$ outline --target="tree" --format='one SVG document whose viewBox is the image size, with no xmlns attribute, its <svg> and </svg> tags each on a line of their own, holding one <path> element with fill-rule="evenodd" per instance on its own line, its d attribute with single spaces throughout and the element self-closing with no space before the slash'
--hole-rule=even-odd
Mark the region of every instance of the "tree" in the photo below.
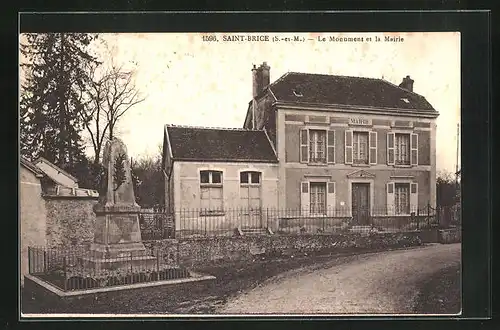
<svg viewBox="0 0 500 330">
<path fill-rule="evenodd" d="M 133 162 L 132 170 L 132 174 L 136 199 L 136 202 L 143 207 L 164 206 L 164 186 L 165 182 L 161 165 L 161 152 L 159 152 L 154 156 L 144 156 Z"/>
<path fill-rule="evenodd" d="M 459 193 L 460 187 L 453 174 L 448 172 L 439 172 L 436 182 L 436 201 L 438 206 L 451 206 L 458 202 L 459 197 Z"/>
<path fill-rule="evenodd" d="M 42 156 L 64 169 L 72 172 L 76 164 L 84 158 L 84 147 L 80 133 L 83 129 L 84 121 L 81 115 L 85 108 L 80 97 L 81 91 L 87 88 L 89 81 L 89 77 L 84 68 L 90 63 L 98 64 L 96 57 L 90 54 L 89 47 L 92 41 L 96 39 L 97 35 L 81 33 L 43 33 L 39 34 L 27 34 L 23 35 L 26 42 L 21 44 L 21 54 L 24 58 L 21 68 L 24 75 L 21 87 L 20 114 L 20 129 L 21 153 L 31 159 Z"/>
<path fill-rule="evenodd" d="M 112 64 L 99 75 L 99 66 L 91 63 L 87 67 L 88 73 L 91 78 L 90 88 L 82 98 L 86 100 L 85 105 L 88 110 L 81 113 L 83 122 L 90 136 L 95 156 L 94 163 L 97 164 L 100 160 L 101 151 L 106 139 L 112 140 L 115 134 L 115 129 L 120 119 L 135 105 L 145 100 L 140 96 L 133 79 L 136 73 L 132 70 L 126 70 L 121 66 L 116 66 Z"/>
</svg>

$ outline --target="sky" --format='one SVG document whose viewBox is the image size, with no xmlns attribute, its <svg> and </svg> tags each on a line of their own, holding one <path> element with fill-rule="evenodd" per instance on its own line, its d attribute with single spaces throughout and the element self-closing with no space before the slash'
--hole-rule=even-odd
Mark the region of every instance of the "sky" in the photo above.
<svg viewBox="0 0 500 330">
<path fill-rule="evenodd" d="M 109 49 L 106 62 L 112 57 L 114 63 L 136 71 L 135 82 L 145 100 L 130 110 L 119 123 L 118 133 L 127 146 L 130 157 L 157 154 L 163 139 L 164 124 L 171 124 L 216 127 L 242 127 L 246 113 L 248 103 L 252 96 L 252 66 L 267 62 L 270 67 L 270 81 L 275 81 L 288 71 L 381 78 L 398 85 L 407 74 L 414 80 L 414 92 L 424 96 L 440 114 L 437 120 L 437 170 L 454 172 L 456 163 L 457 125 L 460 121 L 460 36 L 459 32 L 427 33 L 309 33 L 263 34 L 269 36 L 269 41 L 223 41 L 223 36 L 231 35 L 226 33 L 216 33 L 217 41 L 204 41 L 202 37 L 210 34 L 187 33 L 115 34 L 100 34 Z M 328 41 L 329 37 L 363 37 L 363 41 L 355 42 Z M 273 41 L 273 37 L 284 37 L 302 36 L 306 41 Z M 384 41 L 384 36 L 401 37 L 400 41 Z M 104 48 L 96 45 L 93 50 L 102 54 Z M 233 35 L 264 35 L 256 34 L 238 33 Z M 324 36 L 327 41 L 319 41 Z M 381 41 L 374 41 L 377 36 Z"/>
</svg>

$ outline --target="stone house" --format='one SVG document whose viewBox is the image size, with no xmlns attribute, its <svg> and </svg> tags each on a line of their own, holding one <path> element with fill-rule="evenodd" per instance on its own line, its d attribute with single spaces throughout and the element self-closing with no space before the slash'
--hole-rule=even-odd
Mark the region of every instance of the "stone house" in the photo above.
<svg viewBox="0 0 500 330">
<path fill-rule="evenodd" d="M 329 213 L 352 216 L 357 224 L 366 224 L 377 216 L 408 216 L 412 212 L 421 212 L 429 204 L 435 208 L 436 192 L 436 121 L 438 113 L 426 99 L 413 91 L 413 80 L 407 75 L 399 86 L 381 79 L 289 72 L 270 84 L 270 67 L 264 62 L 261 66 L 253 68 L 253 98 L 248 105 L 244 128 L 267 131 L 279 158 L 278 189 L 278 204 L 280 208 L 300 209 L 303 216 L 322 216 Z"/>
<path fill-rule="evenodd" d="M 200 228 L 212 231 L 231 231 L 238 227 L 264 227 L 262 209 L 277 208 L 278 170 L 278 160 L 266 130 L 230 129 L 165 125 L 163 151 L 163 164 L 165 179 L 165 205 L 169 212 L 176 215 L 175 227 L 177 231 L 189 231 L 194 232 Z"/>
</svg>

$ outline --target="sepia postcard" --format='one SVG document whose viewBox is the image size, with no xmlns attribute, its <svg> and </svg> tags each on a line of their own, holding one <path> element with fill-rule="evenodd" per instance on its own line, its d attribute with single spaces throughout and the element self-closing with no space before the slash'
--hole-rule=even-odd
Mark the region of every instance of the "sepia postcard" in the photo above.
<svg viewBox="0 0 500 330">
<path fill-rule="evenodd" d="M 19 191 L 20 242 L 19 279 L 22 317 L 105 317 L 362 316 L 461 315 L 461 174 L 460 153 L 461 65 L 459 32 L 239 33 L 22 33 L 19 37 L 19 132 L 20 136 Z"/>
</svg>

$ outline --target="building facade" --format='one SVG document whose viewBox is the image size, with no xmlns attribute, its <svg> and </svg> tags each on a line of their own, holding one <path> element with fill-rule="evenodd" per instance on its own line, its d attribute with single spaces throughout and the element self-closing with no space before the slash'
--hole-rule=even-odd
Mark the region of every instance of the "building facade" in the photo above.
<svg viewBox="0 0 500 330">
<path fill-rule="evenodd" d="M 331 214 L 341 216 L 352 216 L 354 221 L 360 224 L 367 224 L 370 218 L 378 216 L 409 216 L 412 212 L 423 213 L 427 205 L 435 206 L 436 194 L 436 155 L 435 144 L 437 111 L 421 96 L 413 92 L 413 80 L 407 76 L 399 86 L 380 79 L 297 73 L 287 73 L 273 83 L 269 83 L 269 66 L 265 63 L 258 68 L 253 68 L 253 99 L 249 104 L 244 126 L 248 129 L 267 130 L 279 159 L 278 190 L 278 208 L 300 209 L 302 215 L 310 216 Z"/>
<path fill-rule="evenodd" d="M 23 157 L 21 157 L 20 162 L 19 184 L 20 224 L 21 261 L 20 264 L 21 283 L 24 283 L 24 275 L 28 273 L 28 246 L 42 246 L 46 244 L 46 219 L 47 215 L 45 201 L 42 196 L 42 187 L 41 180 L 44 176 L 43 172 L 32 163 Z"/>
<path fill-rule="evenodd" d="M 228 129 L 178 126 L 166 125 L 164 134 L 163 165 L 165 178 L 165 206 L 170 214 L 175 214 L 175 223 L 176 231 L 194 232 L 200 230 L 230 232 L 238 227 L 268 227 L 262 210 L 277 207 L 278 173 L 278 159 L 267 134 L 264 130 Z"/>
<path fill-rule="evenodd" d="M 97 191 L 88 189 L 79 188 L 75 178 L 55 165 L 44 159 L 32 162 L 21 156 L 20 163 L 19 183 L 21 250 L 21 283 L 24 283 L 24 275 L 28 273 L 28 247 L 53 246 L 66 246 L 83 243 L 87 243 L 93 241 L 93 232 L 95 217 L 93 207 L 97 202 L 99 196 Z"/>
</svg>

